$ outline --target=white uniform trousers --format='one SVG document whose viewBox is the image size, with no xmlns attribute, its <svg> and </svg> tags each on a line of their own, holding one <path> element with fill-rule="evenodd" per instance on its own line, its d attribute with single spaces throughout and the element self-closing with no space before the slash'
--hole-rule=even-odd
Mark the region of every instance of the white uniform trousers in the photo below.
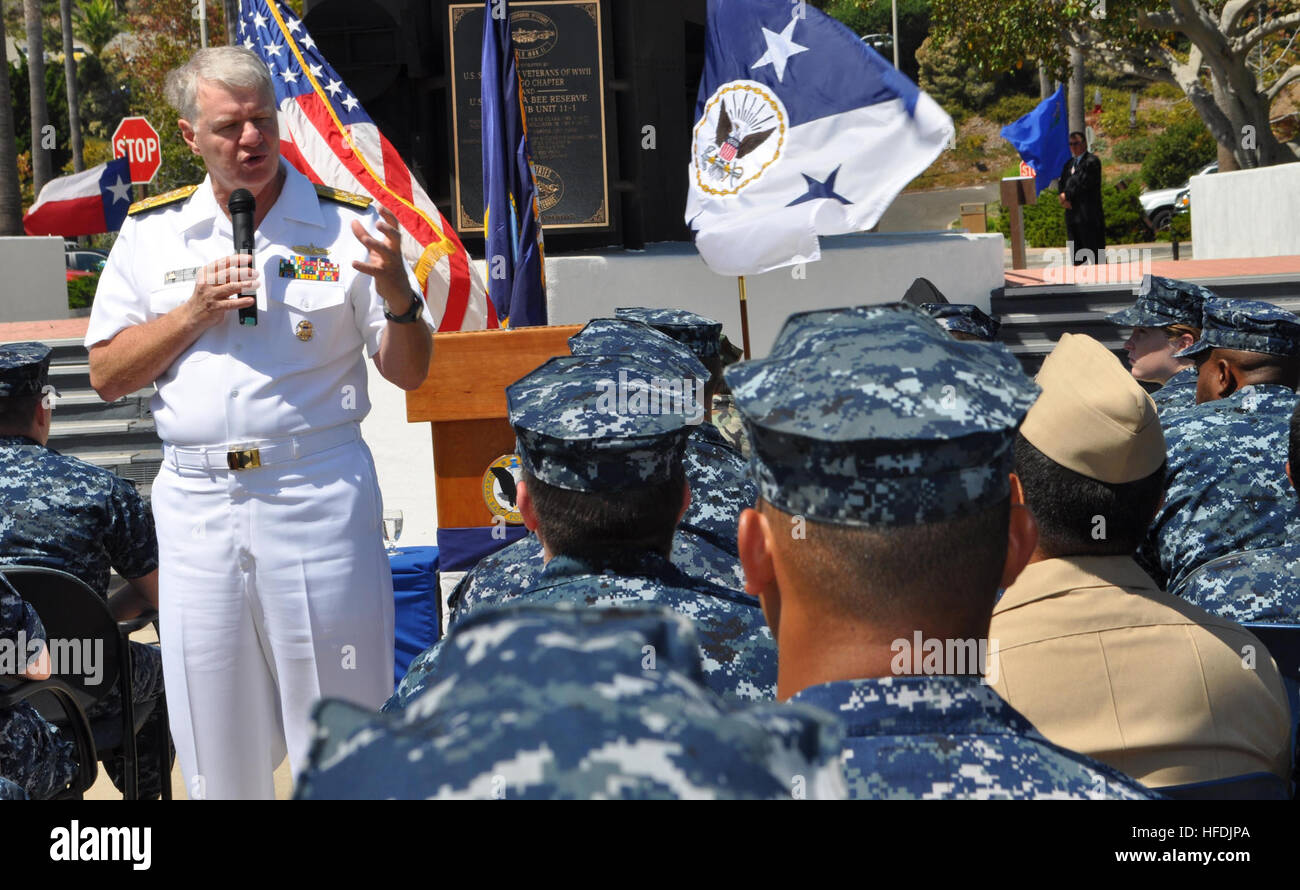
<svg viewBox="0 0 1300 890">
<path fill-rule="evenodd" d="M 287 751 L 295 778 L 304 766 L 311 742 L 310 711 L 321 697 L 341 698 L 376 710 L 393 691 L 394 606 L 390 568 L 382 544 L 380 495 L 370 450 L 359 440 L 289 462 L 249 470 L 195 469 L 164 464 L 151 494 L 160 547 L 160 630 L 170 728 L 191 799 L 271 799 L 274 795 L 272 773 Z"/>
</svg>

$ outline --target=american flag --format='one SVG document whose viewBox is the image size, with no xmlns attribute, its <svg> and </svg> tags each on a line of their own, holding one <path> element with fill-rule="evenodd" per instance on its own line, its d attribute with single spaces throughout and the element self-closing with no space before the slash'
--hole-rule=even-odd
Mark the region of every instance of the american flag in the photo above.
<svg viewBox="0 0 1300 890">
<path fill-rule="evenodd" d="M 496 314 L 483 283 L 456 234 L 358 101 L 323 57 L 301 21 L 284 3 L 241 0 L 239 18 L 239 43 L 260 56 L 269 67 L 275 87 L 281 130 L 281 154 L 313 182 L 369 196 L 396 215 L 402 228 L 402 254 L 412 266 L 440 331 L 475 330 L 499 327 Z"/>
</svg>

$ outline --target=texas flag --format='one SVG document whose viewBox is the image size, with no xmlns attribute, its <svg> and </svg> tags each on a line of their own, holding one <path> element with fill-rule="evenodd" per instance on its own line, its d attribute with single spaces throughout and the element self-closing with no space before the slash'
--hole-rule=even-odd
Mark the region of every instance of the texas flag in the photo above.
<svg viewBox="0 0 1300 890">
<path fill-rule="evenodd" d="M 900 191 L 936 159 L 953 136 L 953 122 L 940 106 L 843 25 L 808 4 L 777 0 L 709 0 L 705 68 L 697 99 L 686 221 L 695 232 L 698 252 L 713 271 L 727 275 L 754 274 L 821 257 L 818 236 L 848 233 L 872 228 Z"/>
<path fill-rule="evenodd" d="M 23 218 L 24 228 L 28 235 L 54 235 L 68 237 L 117 231 L 121 226 L 131 202 L 131 179 L 128 159 L 123 156 L 86 171 L 52 180 L 43 187 L 37 200 Z"/>
</svg>

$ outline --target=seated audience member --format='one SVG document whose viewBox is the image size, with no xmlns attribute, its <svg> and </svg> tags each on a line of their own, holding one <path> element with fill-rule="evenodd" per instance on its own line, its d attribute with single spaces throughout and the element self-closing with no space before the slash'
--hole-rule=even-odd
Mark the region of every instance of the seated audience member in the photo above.
<svg viewBox="0 0 1300 890">
<path fill-rule="evenodd" d="M 1052 741 L 1100 760 L 1153 788 L 1222 779 L 1260 772 L 1289 776 L 1289 708 L 1278 670 L 1259 641 L 1240 626 L 1163 592 L 1131 558 L 1161 500 L 1165 458 L 1164 438 L 1153 403 L 1110 352 L 1090 336 L 1064 334 L 1036 377 L 1043 394 L 1029 411 L 1016 442 L 1016 473 L 1038 525 L 1038 543 L 1027 565 L 995 605 L 989 632 L 994 689 Z M 1242 667 L 1247 646 L 1261 654 L 1253 670 Z"/>
<path fill-rule="evenodd" d="M 959 342 L 922 312 L 900 303 L 792 315 L 768 358 L 734 365 L 726 376 L 749 430 L 760 491 L 759 505 L 741 516 L 739 544 L 749 592 L 758 595 L 780 651 L 778 698 L 817 706 L 840 718 L 846 732 L 845 763 L 850 796 L 857 798 L 1147 798 L 1151 793 L 1111 768 L 1051 743 L 981 679 L 983 645 L 997 588 L 1013 581 L 1035 547 L 1034 523 L 1010 480 L 1014 431 L 1039 392 L 1002 345 Z"/>
<path fill-rule="evenodd" d="M 717 444 L 718 432 L 702 420 L 692 426 L 685 454 L 686 479 L 692 490 L 692 504 L 674 536 L 671 562 L 691 576 L 736 589 L 743 588 L 743 578 L 735 552 L 735 525 L 742 503 L 751 503 L 756 493 L 745 462 L 737 458 L 728 446 Z M 607 355 L 642 356 L 677 365 L 676 379 L 696 381 L 696 397 L 709 379 L 709 371 L 687 347 L 644 323 L 607 318 L 593 320 L 568 341 L 573 355 Z M 482 606 L 501 601 L 489 597 L 513 596 L 528 588 L 544 568 L 541 545 L 535 535 L 529 535 L 483 558 L 459 581 L 449 597 L 452 625 Z"/>
<path fill-rule="evenodd" d="M 546 604 L 624 605 L 656 602 L 688 616 L 697 623 L 709 687 L 730 701 L 769 701 L 775 694 L 776 648 L 755 600 L 741 592 L 691 577 L 669 561 L 675 529 L 691 498 L 682 461 L 689 434 L 688 414 L 674 411 L 673 387 L 667 383 L 673 366 L 648 359 L 601 355 L 554 358 L 507 388 L 509 419 L 515 431 L 523 477 L 517 488 L 518 507 L 526 525 L 541 542 L 545 567 L 530 588 L 483 592 L 483 601 Z M 437 681 L 444 645 L 417 658 L 385 710 L 401 709 L 422 689 Z"/>
<path fill-rule="evenodd" d="M 1180 410 L 1176 423 L 1166 425 L 1168 471 L 1164 504 L 1156 515 L 1139 554 L 1139 563 L 1165 590 L 1177 594 L 1187 576 L 1200 565 L 1219 556 L 1245 550 L 1279 546 L 1300 536 L 1300 508 L 1285 475 L 1281 458 L 1287 447 L 1290 419 L 1297 402 L 1295 389 L 1300 369 L 1300 317 L 1265 302 L 1209 299 L 1203 305 L 1203 332 L 1197 343 L 1175 356 L 1194 358 L 1198 366 L 1197 405 Z"/>
<path fill-rule="evenodd" d="M 1300 624 L 1300 541 L 1293 540 L 1279 546 L 1228 554 L 1205 563 L 1189 575 L 1179 590 L 1180 596 L 1212 613 L 1240 622 Z M 1300 468 L 1300 403 L 1290 419 L 1288 455 L 1285 472 L 1294 489 L 1295 479 L 1292 467 Z"/>
<path fill-rule="evenodd" d="M 616 319 L 644 324 L 669 337 L 690 351 L 706 370 L 702 401 L 705 409 L 702 422 L 693 422 L 687 449 L 687 478 L 692 490 L 692 502 L 680 524 L 681 528 L 715 547 L 735 555 L 738 516 L 741 510 L 754 505 L 756 488 L 748 473 L 748 461 L 713 423 L 712 404 L 723 383 L 722 324 L 687 310 L 630 307 L 616 309 Z M 597 354 L 598 345 L 583 346 L 581 331 L 573 354 Z"/>
<path fill-rule="evenodd" d="M 0 520 L 0 566 L 37 566 L 61 570 L 75 576 L 106 598 L 112 569 L 127 580 L 128 588 L 110 603 L 119 621 L 156 607 L 158 553 L 152 514 L 132 485 L 115 474 L 48 448 L 52 415 L 47 378 L 51 349 L 41 343 L 0 345 L 0 498 L 6 513 Z M 165 719 L 164 710 L 158 707 L 137 734 L 140 797 L 158 796 L 161 788 L 157 751 L 158 727 Z M 164 691 L 159 647 L 132 641 L 133 696 L 137 705 L 154 700 Z M 107 697 L 89 707 L 87 715 L 96 731 L 116 732 L 121 724 L 121 701 L 116 689 Z M 107 757 L 102 763 L 120 791 L 126 787 L 120 757 Z"/>
<path fill-rule="evenodd" d="M 712 400 L 712 422 L 727 443 L 748 463 L 750 456 L 750 446 L 744 430 L 743 420 L 735 409 L 734 401 L 724 379 L 720 384 Z M 724 368 L 741 360 L 743 356 L 743 350 L 736 346 L 724 335 L 721 339 L 721 360 Z"/>
<path fill-rule="evenodd" d="M 995 342 L 1001 323 L 972 304 L 924 303 L 919 307 L 926 313 L 935 319 L 955 340 Z"/>
<path fill-rule="evenodd" d="M 794 708 L 774 703 L 733 707 L 710 692 L 694 623 L 668 609 L 651 607 L 600 608 L 512 606 L 482 610 L 453 629 L 442 652 L 440 678 L 400 715 L 376 715 L 342 702 L 327 701 L 316 707 L 317 739 L 295 792 L 298 799 L 438 798 L 571 799 L 741 799 L 842 798 L 841 738 L 834 720 L 814 708 Z"/>
<path fill-rule="evenodd" d="M 1138 381 L 1162 384 L 1151 396 L 1163 424 L 1167 426 L 1173 414 L 1167 414 L 1167 410 L 1177 411 L 1196 404 L 1197 371 L 1193 359 L 1174 357 L 1176 353 L 1194 344 L 1200 335 L 1203 301 L 1218 297 L 1213 291 L 1196 284 L 1147 274 L 1143 279 L 1138 297 L 1133 306 L 1107 316 L 1107 320 L 1119 326 L 1133 329 L 1124 346 L 1127 353 L 1132 376 Z"/>
<path fill-rule="evenodd" d="M 72 742 L 63 738 L 58 728 L 48 723 L 27 700 L 8 708 L 0 708 L 0 800 L 46 798 L 64 789 L 77 771 L 76 753 Z M 45 629 L 34 609 L 0 578 L 0 678 L 17 676 L 40 680 L 49 676 L 49 650 L 43 648 L 33 657 L 32 641 L 46 641 Z"/>
</svg>

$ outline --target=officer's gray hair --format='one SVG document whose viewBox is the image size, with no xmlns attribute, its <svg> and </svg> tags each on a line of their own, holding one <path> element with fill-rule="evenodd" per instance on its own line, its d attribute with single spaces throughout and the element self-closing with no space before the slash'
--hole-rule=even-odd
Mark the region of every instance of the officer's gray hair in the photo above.
<svg viewBox="0 0 1300 890">
<path fill-rule="evenodd" d="M 235 89 L 258 89 L 267 96 L 271 105 L 275 105 L 274 86 L 267 66 L 255 53 L 241 46 L 220 46 L 198 50 L 186 64 L 169 72 L 165 82 L 165 98 L 177 111 L 182 119 L 193 122 L 198 118 L 197 89 L 199 80 L 218 83 Z"/>
</svg>

